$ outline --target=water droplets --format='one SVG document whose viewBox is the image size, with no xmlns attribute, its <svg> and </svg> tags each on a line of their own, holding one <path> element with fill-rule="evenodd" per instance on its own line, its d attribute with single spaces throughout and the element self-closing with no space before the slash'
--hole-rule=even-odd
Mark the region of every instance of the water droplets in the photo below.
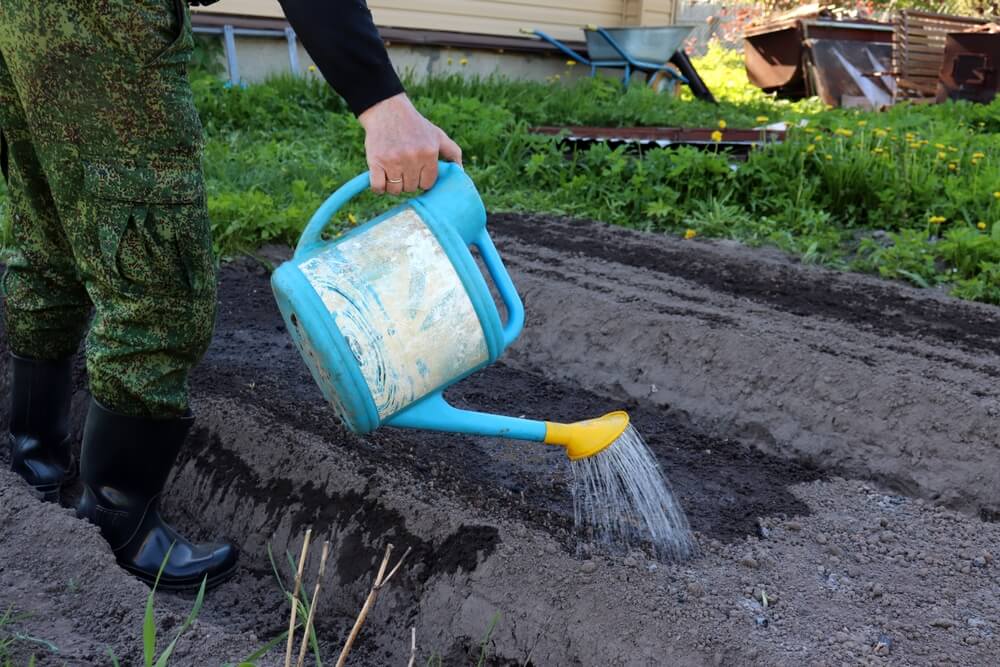
<svg viewBox="0 0 1000 667">
<path fill-rule="evenodd" d="M 596 541 L 621 547 L 649 545 L 655 557 L 666 560 L 681 560 L 693 554 L 695 546 L 687 520 L 662 471 L 642 436 L 630 425 L 614 444 L 597 455 L 572 462 L 574 517 L 577 532 Z"/>
</svg>

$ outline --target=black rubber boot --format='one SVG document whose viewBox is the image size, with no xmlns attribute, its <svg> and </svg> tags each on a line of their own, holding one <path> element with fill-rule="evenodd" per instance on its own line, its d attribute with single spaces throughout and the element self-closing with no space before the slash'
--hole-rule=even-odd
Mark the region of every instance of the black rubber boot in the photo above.
<svg viewBox="0 0 1000 667">
<path fill-rule="evenodd" d="M 180 449 L 193 422 L 193 418 L 151 419 L 126 416 L 109 411 L 95 401 L 91 403 L 84 434 L 80 473 L 85 489 L 76 513 L 97 525 L 110 545 L 120 566 L 152 586 L 169 549 L 169 555 L 157 588 L 176 591 L 197 589 L 207 575 L 209 588 L 223 582 L 236 570 L 237 550 L 233 544 L 192 544 L 164 522 L 158 510 L 159 498 Z"/>
<path fill-rule="evenodd" d="M 58 502 L 61 487 L 75 478 L 76 469 L 71 449 L 68 421 L 72 390 L 72 358 L 59 361 L 40 361 L 12 355 L 11 417 L 9 429 L 11 469 L 27 481 L 44 500 Z"/>
</svg>

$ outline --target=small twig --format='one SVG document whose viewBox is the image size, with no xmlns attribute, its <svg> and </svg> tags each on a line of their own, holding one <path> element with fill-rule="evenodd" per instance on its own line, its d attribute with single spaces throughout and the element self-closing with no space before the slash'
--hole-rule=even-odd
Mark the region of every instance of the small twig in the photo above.
<svg viewBox="0 0 1000 667">
<path fill-rule="evenodd" d="M 381 590 L 393 577 L 398 571 L 412 549 L 408 548 L 392 570 L 385 576 L 386 571 L 393 548 L 393 544 L 387 544 L 386 552 L 370 591 L 338 659 L 335 667 L 343 667 L 350 651 L 370 610 L 373 606 Z M 414 630 L 414 642 L 415 640 L 415 628 Z"/>
<path fill-rule="evenodd" d="M 414 667 L 417 655 L 416 633 L 415 626 L 411 628 L 411 652 L 409 661 L 407 667 Z"/>
<path fill-rule="evenodd" d="M 298 603 L 298 599 L 301 588 L 302 577 L 307 556 L 312 530 L 310 527 L 305 534 L 299 559 L 297 571 L 294 583 L 294 590 L 291 602 L 291 611 L 288 632 L 285 661 L 284 666 L 291 667 L 292 654 L 293 650 L 296 618 Z"/>
<path fill-rule="evenodd" d="M 303 667 L 308 645 L 308 640 L 313 624 L 320 594 L 322 581 L 324 575 L 329 552 L 330 543 L 327 539 L 323 544 L 322 554 L 316 583 L 305 626 L 297 664 L 297 667 Z"/>
</svg>

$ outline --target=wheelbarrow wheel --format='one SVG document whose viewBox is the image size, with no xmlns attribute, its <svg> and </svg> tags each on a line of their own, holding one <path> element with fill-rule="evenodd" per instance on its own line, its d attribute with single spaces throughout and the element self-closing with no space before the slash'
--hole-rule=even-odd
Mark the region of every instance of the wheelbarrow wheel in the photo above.
<svg viewBox="0 0 1000 667">
<path fill-rule="evenodd" d="M 677 78 L 662 70 L 658 70 L 648 77 L 648 84 L 651 89 L 658 94 L 667 94 L 673 96 L 679 96 L 681 87 Z"/>
</svg>

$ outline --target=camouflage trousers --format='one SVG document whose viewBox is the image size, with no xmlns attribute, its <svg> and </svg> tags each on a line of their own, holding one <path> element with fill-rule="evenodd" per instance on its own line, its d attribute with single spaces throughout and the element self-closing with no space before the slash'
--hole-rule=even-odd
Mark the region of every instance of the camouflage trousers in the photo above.
<svg viewBox="0 0 1000 667">
<path fill-rule="evenodd" d="M 201 358 L 211 337 L 215 314 L 216 279 L 201 167 L 202 132 L 186 71 L 194 43 L 185 0 L 0 0 L 0 127 L 5 145 L 1 161 L 8 188 L 7 204 L 15 250 L 2 281 L 7 331 L 13 353 L 36 359 L 59 359 L 74 353 L 85 335 L 89 381 L 95 398 L 111 410 L 136 416 L 169 417 L 188 410 L 187 384 L 189 371 Z"/>
</svg>

